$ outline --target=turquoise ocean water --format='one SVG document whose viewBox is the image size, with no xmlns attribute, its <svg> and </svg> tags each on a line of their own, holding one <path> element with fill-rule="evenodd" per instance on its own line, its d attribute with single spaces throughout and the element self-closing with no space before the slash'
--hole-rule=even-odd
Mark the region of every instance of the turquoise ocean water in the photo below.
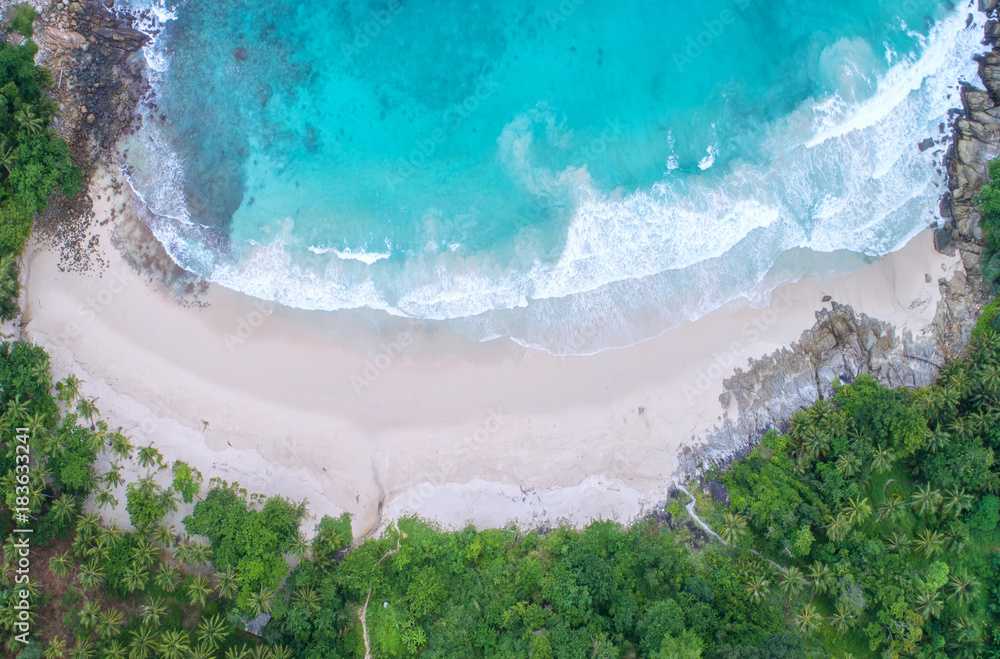
<svg viewBox="0 0 1000 659">
<path fill-rule="evenodd" d="M 961 79 L 972 79 L 983 28 L 973 8 L 930 0 L 772 1 L 470 0 L 345 0 L 340 2 L 190 0 L 155 5 L 157 37 L 145 54 L 158 95 L 142 130 L 127 144 L 130 182 L 147 205 L 147 220 L 178 264 L 217 283 L 290 306 L 334 312 L 351 309 L 441 323 L 477 340 L 505 337 L 557 353 L 584 353 L 635 342 L 743 296 L 762 301 L 775 284 L 830 266 L 890 252 L 935 220 L 943 145 L 920 151 L 916 144 L 929 137 L 940 140 Z"/>
</svg>

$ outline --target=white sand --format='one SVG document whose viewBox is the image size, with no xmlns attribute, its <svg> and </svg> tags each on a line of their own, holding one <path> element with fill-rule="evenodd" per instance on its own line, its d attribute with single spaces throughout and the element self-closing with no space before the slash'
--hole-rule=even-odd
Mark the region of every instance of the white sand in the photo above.
<svg viewBox="0 0 1000 659">
<path fill-rule="evenodd" d="M 813 324 L 824 295 L 919 334 L 932 320 L 939 297 L 937 279 L 950 276 L 959 261 L 934 252 L 930 231 L 921 234 L 900 251 L 850 274 L 825 281 L 813 279 L 780 288 L 766 310 L 738 304 L 632 347 L 585 357 L 558 358 L 542 352 L 486 344 L 473 356 L 430 369 L 387 358 L 368 366 L 369 385 L 357 391 L 355 385 L 366 373 L 365 359 L 305 329 L 330 317 L 294 310 L 260 311 L 261 302 L 213 285 L 202 308 L 179 305 L 168 292 L 137 277 L 110 245 L 107 227 L 96 226 L 122 198 L 109 201 L 104 189 L 93 227 L 108 265 L 102 276 L 60 273 L 56 254 L 33 246 L 27 257 L 27 335 L 50 351 L 56 378 L 75 371 L 112 426 L 122 426 L 137 444 L 155 443 L 171 461 L 178 457 L 200 468 L 207 480 L 215 475 L 258 492 L 308 499 L 313 515 L 352 512 L 356 535 L 374 529 L 383 505 L 386 519 L 414 512 L 449 527 L 568 522 L 580 525 L 595 517 L 629 522 L 665 496 L 680 447 L 702 436 L 720 420 L 722 382 L 736 367 L 790 343 Z M 246 341 L 232 343 L 241 323 Z"/>
</svg>

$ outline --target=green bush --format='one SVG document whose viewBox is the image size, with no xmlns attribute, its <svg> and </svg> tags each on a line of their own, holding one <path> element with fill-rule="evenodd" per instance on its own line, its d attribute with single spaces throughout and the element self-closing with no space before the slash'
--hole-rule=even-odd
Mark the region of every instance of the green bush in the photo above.
<svg viewBox="0 0 1000 659">
<path fill-rule="evenodd" d="M 970 517 L 968 521 L 969 526 L 975 530 L 987 533 L 991 532 L 996 529 L 1000 520 L 1000 499 L 995 495 L 990 494 L 981 498 Z"/>
<path fill-rule="evenodd" d="M 128 597 L 131 592 L 125 585 L 124 580 L 126 573 L 131 569 L 134 562 L 134 555 L 137 544 L 135 536 L 131 533 L 126 533 L 108 552 L 107 557 L 103 564 L 105 571 L 105 588 L 109 593 L 119 597 Z"/>
<path fill-rule="evenodd" d="M 33 37 L 33 20 L 37 17 L 37 13 L 31 5 L 26 2 L 13 7 L 14 14 L 10 24 L 10 29 L 18 32 L 26 38 Z"/>
<path fill-rule="evenodd" d="M 66 142 L 49 131 L 51 119 L 58 109 L 56 102 L 44 97 L 44 91 L 53 83 L 50 70 L 33 63 L 39 47 L 29 40 L 21 46 L 0 42 L 0 257 L 20 254 L 29 233 L 34 215 L 44 210 L 50 197 L 59 190 L 68 197 L 74 197 L 82 191 L 82 169 L 72 163 L 72 155 Z M 26 5 L 21 5 L 14 18 L 13 28 L 30 35 L 33 10 Z"/>
<path fill-rule="evenodd" d="M 167 514 L 167 505 L 166 498 L 168 494 L 161 489 L 157 484 L 145 483 L 129 483 L 126 488 L 126 508 L 132 524 L 135 528 L 145 528 L 160 521 Z"/>
<path fill-rule="evenodd" d="M 173 489 L 178 492 L 185 503 L 192 503 L 195 497 L 199 494 L 201 485 L 203 478 L 201 473 L 183 461 L 178 460 L 172 465 L 173 481 Z"/>
</svg>

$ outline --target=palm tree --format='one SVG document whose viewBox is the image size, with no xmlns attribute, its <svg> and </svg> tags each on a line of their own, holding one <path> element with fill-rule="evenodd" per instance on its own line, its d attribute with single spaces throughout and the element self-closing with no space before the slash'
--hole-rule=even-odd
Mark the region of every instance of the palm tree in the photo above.
<svg viewBox="0 0 1000 659">
<path fill-rule="evenodd" d="M 176 564 L 172 561 L 164 561 L 159 567 L 155 578 L 155 582 L 157 586 L 167 593 L 171 593 L 174 591 L 181 579 L 181 574 Z"/>
<path fill-rule="evenodd" d="M 963 511 L 972 507 L 973 501 L 973 497 L 967 493 L 964 487 L 956 486 L 946 490 L 943 500 L 942 510 L 946 515 L 957 517 L 961 515 Z"/>
<path fill-rule="evenodd" d="M 94 428 L 93 423 L 94 418 L 100 413 L 96 405 L 97 398 L 90 399 L 82 398 L 82 397 L 78 400 L 76 409 L 79 415 L 90 423 L 92 429 Z"/>
<path fill-rule="evenodd" d="M 258 616 L 262 613 L 271 614 L 272 610 L 271 604 L 276 592 L 266 587 L 261 587 L 260 591 L 251 595 L 249 604 L 254 617 Z"/>
<path fill-rule="evenodd" d="M 30 405 L 30 401 L 23 399 L 21 394 L 17 393 L 12 401 L 8 402 L 7 412 L 18 423 L 24 418 L 25 418 Z"/>
<path fill-rule="evenodd" d="M 822 617 L 815 609 L 811 603 L 803 606 L 795 616 L 795 623 L 800 632 L 806 635 L 810 635 L 816 632 L 820 628 Z"/>
<path fill-rule="evenodd" d="M 720 535 L 724 543 L 729 544 L 733 543 L 739 538 L 746 526 L 746 518 L 739 514 L 728 511 L 723 513 L 723 523 Z"/>
<path fill-rule="evenodd" d="M 60 637 L 55 636 L 48 644 L 43 654 L 44 659 L 62 659 L 65 655 L 66 641 Z"/>
<path fill-rule="evenodd" d="M 161 494 L 160 499 L 167 513 L 173 513 L 177 511 L 179 499 L 176 492 L 172 488 L 168 488 Z"/>
<path fill-rule="evenodd" d="M 171 548 L 174 544 L 176 536 L 176 532 L 173 526 L 162 521 L 152 532 L 153 539 L 159 544 L 166 549 Z"/>
<path fill-rule="evenodd" d="M 942 499 L 941 494 L 928 483 L 919 489 L 912 495 L 911 500 L 916 505 L 920 515 L 934 514 L 936 511 Z"/>
<path fill-rule="evenodd" d="M 222 597 L 228 599 L 234 599 L 239 590 L 239 579 L 234 569 L 230 566 L 226 566 L 226 568 L 217 574 L 219 592 Z"/>
<path fill-rule="evenodd" d="M 158 648 L 160 655 L 163 659 L 186 659 L 186 655 L 190 652 L 190 647 L 187 634 L 183 632 L 174 630 L 170 630 L 163 633 L 159 643 Z"/>
<path fill-rule="evenodd" d="M 815 594 L 825 594 L 832 588 L 835 578 L 832 570 L 827 565 L 820 561 L 816 561 L 810 567 L 808 571 L 808 576 Z"/>
<path fill-rule="evenodd" d="M 138 564 L 134 564 L 124 573 L 123 582 L 128 592 L 133 592 L 140 591 L 144 589 L 148 580 L 148 574 L 147 570 Z"/>
<path fill-rule="evenodd" d="M 118 502 L 117 498 L 112 495 L 110 491 L 103 489 L 95 493 L 95 503 L 97 504 L 98 508 L 113 507 L 117 506 Z"/>
<path fill-rule="evenodd" d="M 850 529 L 850 523 L 845 515 L 842 513 L 830 520 L 826 528 L 827 534 L 830 540 L 834 542 L 841 542 L 845 540 Z"/>
<path fill-rule="evenodd" d="M 159 551 L 157 547 L 151 543 L 147 537 L 143 536 L 138 539 L 133 554 L 133 558 L 136 563 L 144 568 L 149 568 L 156 562 L 156 558 Z"/>
<path fill-rule="evenodd" d="M 806 451 L 806 455 L 813 460 L 823 457 L 829 452 L 830 438 L 826 434 L 813 427 L 806 430 L 803 434 L 804 438 L 803 447 Z"/>
<path fill-rule="evenodd" d="M 105 647 L 102 654 L 102 659 L 127 659 L 128 655 L 128 652 L 125 646 L 117 639 L 112 639 Z"/>
<path fill-rule="evenodd" d="M 233 646 L 228 648 L 224 656 L 224 659 L 250 659 L 251 653 L 244 644 L 240 646 Z"/>
<path fill-rule="evenodd" d="M 194 577 L 188 587 L 188 595 L 191 605 L 199 604 L 204 607 L 208 598 L 213 591 L 210 580 L 206 576 L 199 575 Z"/>
<path fill-rule="evenodd" d="M 88 538 L 94 536 L 101 527 L 100 519 L 94 512 L 89 512 L 82 515 L 78 518 L 76 530 L 78 534 L 83 535 Z"/>
<path fill-rule="evenodd" d="M 285 645 L 276 645 L 268 647 L 270 656 L 269 659 L 294 659 L 294 656 L 291 651 Z M 427 642 L 425 638 L 423 642 Z M 417 629 L 422 632 L 420 628 Z"/>
<path fill-rule="evenodd" d="M 158 645 L 157 640 L 157 632 L 149 625 L 144 624 L 137 629 L 131 632 L 132 640 L 130 644 L 130 659 L 150 659 L 156 650 Z"/>
<path fill-rule="evenodd" d="M 76 514 L 76 502 L 64 494 L 52 501 L 49 512 L 57 522 L 62 523 L 70 521 Z"/>
<path fill-rule="evenodd" d="M 915 601 L 915 610 L 922 618 L 926 619 L 939 616 L 943 607 L 943 603 L 939 598 L 936 592 L 931 592 L 925 589 L 919 592 Z"/>
<path fill-rule="evenodd" d="M 112 608 L 103 612 L 99 621 L 98 626 L 101 637 L 106 640 L 117 634 L 118 630 L 123 623 L 123 617 L 121 612 L 116 609 Z"/>
<path fill-rule="evenodd" d="M 96 627 L 101 617 L 101 608 L 99 603 L 95 601 L 87 601 L 82 605 L 80 612 L 80 620 L 86 629 L 90 630 Z"/>
<path fill-rule="evenodd" d="M 104 484 L 111 488 L 116 488 L 124 484 L 124 480 L 121 474 L 121 465 L 117 462 L 113 462 L 108 471 L 101 477 Z"/>
<path fill-rule="evenodd" d="M 900 496 L 894 493 L 885 499 L 879 509 L 879 514 L 876 521 L 880 521 L 884 518 L 891 522 L 896 520 L 902 511 L 903 502 Z"/>
<path fill-rule="evenodd" d="M 150 596 L 145 603 L 140 608 L 141 615 L 143 624 L 154 626 L 159 625 L 160 621 L 167 612 L 167 607 L 161 598 Z"/>
<path fill-rule="evenodd" d="M 968 541 L 969 537 L 968 529 L 963 524 L 953 524 L 949 529 L 945 536 L 949 549 L 957 552 L 962 550 Z"/>
<path fill-rule="evenodd" d="M 105 423 L 101 420 L 96 421 L 97 429 L 84 439 L 86 446 L 96 454 L 99 454 L 103 452 L 106 446 L 106 437 L 101 424 Z"/>
<path fill-rule="evenodd" d="M 118 459 L 125 460 L 130 458 L 133 451 L 133 447 L 129 439 L 120 433 L 115 433 L 110 436 L 110 450 Z"/>
<path fill-rule="evenodd" d="M 861 459 L 854 455 L 845 453 L 845 454 L 840 455 L 835 464 L 835 468 L 840 474 L 846 478 L 851 478 L 857 473 L 861 465 Z"/>
<path fill-rule="evenodd" d="M 151 444 L 147 446 L 139 448 L 137 459 L 140 467 L 148 468 L 154 465 L 159 465 L 162 459 L 160 452 Z"/>
<path fill-rule="evenodd" d="M 976 578 L 968 574 L 967 570 L 963 570 L 962 573 L 952 575 L 948 584 L 950 592 L 949 598 L 955 600 L 960 606 L 964 606 L 970 601 L 976 597 L 979 587 L 979 583 Z"/>
<path fill-rule="evenodd" d="M 206 565 L 210 562 L 212 553 L 210 545 L 198 543 L 192 543 L 189 550 L 189 561 L 197 565 Z"/>
<path fill-rule="evenodd" d="M 46 432 L 46 415 L 39 411 L 37 411 L 28 416 L 24 422 L 24 424 L 33 440 Z"/>
<path fill-rule="evenodd" d="M 34 135 L 42 131 L 44 124 L 42 118 L 38 117 L 30 107 L 19 109 L 14 115 L 15 122 L 29 135 Z"/>
<path fill-rule="evenodd" d="M 71 651 L 70 655 L 72 659 L 92 659 L 95 655 L 95 650 L 93 642 L 87 639 L 78 638 L 76 647 Z"/>
<path fill-rule="evenodd" d="M 851 527 L 863 524 L 871 514 L 871 507 L 867 498 L 853 497 L 844 504 L 844 512 Z"/>
<path fill-rule="evenodd" d="M 81 393 L 80 388 L 83 383 L 76 375 L 72 373 L 68 375 L 56 385 L 59 396 L 65 403 L 70 404 L 79 398 Z"/>
<path fill-rule="evenodd" d="M 881 474 L 887 472 L 891 469 L 895 459 L 894 453 L 888 449 L 880 447 L 875 451 L 872 462 L 872 470 L 877 474 Z"/>
<path fill-rule="evenodd" d="M 306 608 L 311 612 L 316 613 L 320 610 L 322 602 L 322 598 L 316 590 L 309 586 L 305 586 L 297 590 L 294 596 L 295 601 Z M 766 584 L 766 580 L 762 580 Z"/>
<path fill-rule="evenodd" d="M 7 146 L 7 142 L 5 138 L 0 145 L 0 167 L 3 167 L 6 171 L 8 175 L 12 173 L 14 167 L 17 161 L 13 148 Z M 4 256 L 4 263 L 9 258 L 13 263 L 14 259 L 13 255 Z M 10 320 L 8 317 L 3 320 Z"/>
<path fill-rule="evenodd" d="M 300 561 L 304 561 L 308 556 L 310 552 L 310 545 L 301 532 L 299 532 L 292 541 L 290 551 L 291 555 L 298 559 Z"/>
<path fill-rule="evenodd" d="M 191 553 L 194 543 L 190 537 L 186 535 L 184 535 L 177 541 L 174 555 L 177 560 L 183 564 L 189 563 Z"/>
<path fill-rule="evenodd" d="M 789 568 L 783 576 L 779 588 L 789 599 L 793 599 L 802 589 L 805 585 L 805 581 L 799 568 L 793 566 Z"/>
<path fill-rule="evenodd" d="M 213 650 L 223 643 L 228 635 L 228 627 L 224 620 L 217 614 L 210 618 L 204 619 L 198 629 L 196 636 L 199 642 L 207 645 L 213 649 Z"/>
<path fill-rule="evenodd" d="M 86 588 L 96 588 L 100 586 L 104 578 L 103 568 L 90 564 L 86 564 L 80 567 L 77 577 L 79 582 Z"/>
<path fill-rule="evenodd" d="M 51 572 L 57 576 L 63 576 L 73 567 L 73 561 L 67 550 L 53 555 L 49 560 L 49 568 Z"/>
<path fill-rule="evenodd" d="M 193 648 L 192 649 L 190 655 L 189 654 L 190 659 L 215 659 L 216 656 L 215 649 L 211 646 L 205 643 L 200 643 Z"/>
<path fill-rule="evenodd" d="M 893 532 L 889 537 L 885 539 L 885 543 L 887 550 L 891 553 L 901 554 L 906 553 L 909 547 L 909 541 L 908 536 L 904 533 Z"/>
<path fill-rule="evenodd" d="M 944 538 L 942 534 L 936 531 L 932 531 L 927 529 L 920 529 L 917 533 L 912 543 L 913 547 L 928 560 L 942 551 L 944 543 Z"/>
<path fill-rule="evenodd" d="M 933 432 L 928 442 L 928 447 L 932 452 L 936 453 L 946 448 L 950 444 L 951 440 L 950 434 L 942 429 L 939 428 Z"/>
<path fill-rule="evenodd" d="M 970 439 L 974 433 L 973 428 L 973 424 L 965 417 L 959 416 L 952 421 L 947 427 L 948 432 L 962 441 Z"/>
<path fill-rule="evenodd" d="M 835 614 L 829 618 L 832 624 L 839 633 L 844 633 L 851 625 L 855 617 L 854 612 L 849 606 L 842 602 L 837 601 L 835 608 Z"/>
</svg>

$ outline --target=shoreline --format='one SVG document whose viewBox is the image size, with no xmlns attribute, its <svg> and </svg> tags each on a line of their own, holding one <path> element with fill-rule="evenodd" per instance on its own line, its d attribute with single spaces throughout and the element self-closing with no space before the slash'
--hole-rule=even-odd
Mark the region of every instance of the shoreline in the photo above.
<svg viewBox="0 0 1000 659">
<path fill-rule="evenodd" d="M 931 231 L 923 232 L 902 249 L 844 276 L 814 278 L 778 288 L 769 307 L 754 309 L 744 301 L 636 345 L 583 357 L 558 357 L 498 341 L 483 345 L 474 357 L 430 368 L 393 359 L 367 359 L 308 330 L 309 324 L 337 321 L 297 310 L 267 307 L 244 295 L 212 285 L 194 304 L 180 305 L 171 287 L 141 279 L 111 245 L 113 229 L 121 238 L 135 221 L 123 189 L 116 193 L 107 173 L 96 178 L 91 193 L 103 273 L 61 273 L 57 254 L 36 242 L 30 243 L 24 307 L 28 337 L 51 351 L 55 378 L 75 371 L 113 427 L 122 426 L 138 445 L 154 441 L 168 459 L 183 458 L 210 478 L 217 476 L 262 493 L 309 499 L 313 515 L 353 513 L 356 536 L 374 531 L 383 521 L 414 513 L 447 527 L 555 524 L 581 525 L 598 518 L 633 521 L 665 499 L 683 447 L 693 447 L 735 411 L 717 402 L 735 369 L 789 345 L 812 326 L 826 296 L 918 335 L 929 334 L 940 297 L 938 278 L 949 279 L 962 261 L 935 252 Z M 416 351 L 441 339 L 414 332 L 404 347 Z"/>
<path fill-rule="evenodd" d="M 216 476 L 263 494 L 309 500 L 313 517 L 352 512 L 356 537 L 376 532 L 389 520 L 416 513 L 445 527 L 566 524 L 579 527 L 594 519 L 635 520 L 661 504 L 676 479 L 693 477 L 751 447 L 763 429 L 783 423 L 787 410 L 825 392 L 819 371 L 780 361 L 789 350 L 807 352 L 815 330 L 849 304 L 877 333 L 878 341 L 861 352 L 891 348 L 922 346 L 938 359 L 964 347 L 975 311 L 975 294 L 962 298 L 955 314 L 949 294 L 978 280 L 975 221 L 962 207 L 978 190 L 975 176 L 956 176 L 954 154 L 947 173 L 951 194 L 941 227 L 921 232 L 901 249 L 847 274 L 828 273 L 776 288 L 768 306 L 755 308 L 745 299 L 634 345 L 585 356 L 557 356 L 502 340 L 460 343 L 429 325 L 401 320 L 379 334 L 370 320 L 348 313 L 329 314 L 280 307 L 189 277 L 168 259 L 133 211 L 127 183 L 104 168 L 94 175 L 86 215 L 74 224 L 74 250 L 96 239 L 91 267 L 63 269 L 58 239 L 41 226 L 25 254 L 24 334 L 49 350 L 56 379 L 74 371 L 113 427 L 121 426 L 137 445 L 154 442 L 168 461 L 183 459 L 202 471 L 206 482 Z M 57 42 L 66 32 L 47 32 L 56 57 L 76 49 Z M 366 354 L 341 339 L 353 333 L 364 336 Z M 78 132 L 84 117 L 70 115 L 65 129 Z M 127 522 L 123 504 L 103 515 Z M 102 75 L 112 78 L 128 71 L 124 65 Z M 991 144 L 976 156 L 996 155 Z M 101 158 L 115 163 L 112 147 Z M 191 508 L 182 504 L 175 523 Z M 972 105 L 962 92 L 967 116 Z"/>
</svg>

